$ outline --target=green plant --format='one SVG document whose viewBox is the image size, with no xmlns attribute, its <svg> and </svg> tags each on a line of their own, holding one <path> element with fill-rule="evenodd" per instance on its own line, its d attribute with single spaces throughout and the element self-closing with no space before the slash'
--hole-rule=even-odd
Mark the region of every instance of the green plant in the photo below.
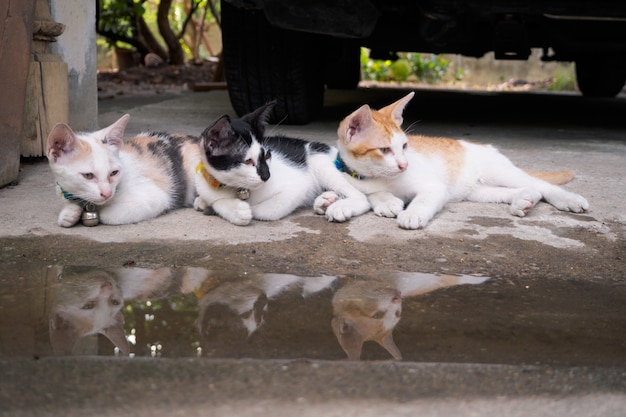
<svg viewBox="0 0 626 417">
<path fill-rule="evenodd" d="M 361 53 L 361 64 L 363 77 L 365 80 L 380 81 L 384 82 L 389 81 L 403 82 L 412 79 L 433 84 L 441 81 L 448 71 L 449 65 L 449 60 L 440 55 L 428 54 L 423 55 L 419 53 L 398 53 L 398 59 L 394 61 L 390 60 L 377 60 L 369 58 L 369 50 L 362 48 Z M 457 71 L 454 75 L 454 79 L 460 79 L 463 75 L 462 71 Z"/>
<path fill-rule="evenodd" d="M 564 64 L 560 65 L 555 69 L 553 79 L 547 89 L 550 91 L 572 91 L 576 90 L 576 79 L 575 70 L 572 64 Z"/>
</svg>

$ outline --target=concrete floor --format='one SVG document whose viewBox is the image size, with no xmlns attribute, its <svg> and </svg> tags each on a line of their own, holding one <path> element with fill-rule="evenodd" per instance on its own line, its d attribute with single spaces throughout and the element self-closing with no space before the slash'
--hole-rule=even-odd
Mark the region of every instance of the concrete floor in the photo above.
<svg viewBox="0 0 626 417">
<path fill-rule="evenodd" d="M 344 415 L 620 416 L 626 408 L 626 263 L 624 203 L 626 170 L 626 99 L 588 100 L 572 95 L 440 92 L 420 90 L 404 115 L 409 131 L 494 144 L 517 164 L 530 170 L 575 169 L 578 176 L 564 188 L 584 195 L 591 203 L 589 214 L 563 214 L 543 202 L 525 219 L 512 218 L 504 206 L 469 203 L 452 203 L 423 231 L 402 231 L 392 221 L 369 213 L 344 224 L 330 224 L 307 209 L 274 223 L 255 222 L 244 228 L 189 210 L 181 210 L 144 223 L 120 227 L 60 228 L 55 224 L 60 203 L 46 161 L 25 161 L 18 185 L 0 189 L 0 415 L 295 415 Z M 25 322 L 41 320 L 39 298 L 46 299 L 39 271 L 51 265 L 85 265 L 99 269 L 131 265 L 144 268 L 194 267 L 245 274 L 294 274 L 299 277 L 335 276 L 379 282 L 397 271 L 460 274 L 489 278 L 486 284 L 462 291 L 448 290 L 405 302 L 395 341 L 406 359 L 392 362 L 385 351 L 364 350 L 364 361 L 346 362 L 339 346 L 328 338 L 328 355 L 303 354 L 295 347 L 316 342 L 304 336 L 287 336 L 309 320 L 296 315 L 298 307 L 268 296 L 268 305 L 288 308 L 278 320 L 294 317 L 287 328 L 261 334 L 261 338 L 284 334 L 291 347 L 272 357 L 261 353 L 229 354 L 228 344 L 219 357 L 199 358 L 177 354 L 159 358 L 102 356 L 102 342 L 92 338 L 82 356 L 53 358 L 49 347 L 39 347 L 45 327 Z M 192 94 L 120 97 L 100 102 L 100 126 L 105 126 L 127 112 L 131 114 L 128 135 L 152 129 L 197 134 L 222 113 L 233 114 L 224 91 Z M 407 92 L 390 89 L 327 93 L 325 109 L 320 120 L 306 126 L 277 126 L 272 131 L 333 143 L 338 120 L 365 102 L 377 107 L 394 101 Z M 172 329 L 168 341 L 180 338 L 179 330 Z"/>
</svg>

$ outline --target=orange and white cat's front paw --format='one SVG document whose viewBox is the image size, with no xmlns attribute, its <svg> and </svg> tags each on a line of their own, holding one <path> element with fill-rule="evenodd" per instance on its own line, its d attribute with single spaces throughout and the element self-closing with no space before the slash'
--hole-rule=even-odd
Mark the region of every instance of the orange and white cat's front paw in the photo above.
<svg viewBox="0 0 626 417">
<path fill-rule="evenodd" d="M 519 217 L 523 217 L 527 215 L 530 211 L 542 198 L 541 193 L 535 190 L 521 190 L 518 194 L 514 196 L 511 202 L 510 210 L 511 214 Z"/>
<path fill-rule="evenodd" d="M 397 217 L 404 209 L 404 201 L 394 196 L 393 194 L 385 192 L 381 192 L 377 193 L 371 194 L 368 197 L 373 210 L 376 215 L 383 217 L 391 217 L 389 218 Z"/>
<path fill-rule="evenodd" d="M 398 224 L 401 228 L 406 229 L 413 230 L 423 228 L 427 225 L 430 219 L 429 217 L 413 211 L 405 210 L 398 214 L 397 219 Z"/>
<path fill-rule="evenodd" d="M 76 204 L 68 203 L 65 204 L 60 213 L 58 219 L 58 225 L 62 227 L 71 227 L 75 225 L 80 219 L 84 208 Z"/>
<path fill-rule="evenodd" d="M 321 194 L 315 199 L 313 207 L 315 213 L 319 215 L 324 215 L 329 207 L 341 198 L 333 191 L 328 191 Z"/>
<path fill-rule="evenodd" d="M 370 207 L 368 200 L 365 198 L 352 197 L 350 198 L 340 199 L 326 209 L 326 218 L 331 222 L 345 222 L 351 218 L 362 214 L 368 211 Z"/>
</svg>

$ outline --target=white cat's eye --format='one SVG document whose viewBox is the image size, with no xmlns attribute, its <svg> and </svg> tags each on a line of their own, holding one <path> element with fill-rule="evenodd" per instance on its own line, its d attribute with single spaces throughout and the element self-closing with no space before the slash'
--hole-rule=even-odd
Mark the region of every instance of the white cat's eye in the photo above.
<svg viewBox="0 0 626 417">
<path fill-rule="evenodd" d="M 81 309 L 88 310 L 95 308 L 96 304 L 96 302 L 94 301 L 89 301 L 81 307 Z"/>
<path fill-rule="evenodd" d="M 120 301 L 115 299 L 111 299 L 113 300 L 110 300 L 110 304 L 114 306 L 116 306 L 120 305 Z"/>
<path fill-rule="evenodd" d="M 119 170 L 115 170 L 111 172 L 110 174 L 111 178 L 113 176 L 115 176 L 119 174 Z"/>
<path fill-rule="evenodd" d="M 92 173 L 82 173 L 82 175 L 85 179 L 90 180 L 94 178 L 94 174 Z"/>
</svg>

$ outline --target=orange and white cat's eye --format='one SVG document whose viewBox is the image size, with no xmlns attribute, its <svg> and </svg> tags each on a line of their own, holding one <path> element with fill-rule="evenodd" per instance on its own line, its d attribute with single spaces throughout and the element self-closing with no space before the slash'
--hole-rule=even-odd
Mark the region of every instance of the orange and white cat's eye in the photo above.
<svg viewBox="0 0 626 417">
<path fill-rule="evenodd" d="M 379 150 L 382 154 L 387 155 L 385 154 L 390 154 L 392 152 L 390 147 L 381 147 L 383 148 L 379 148 Z"/>
</svg>

